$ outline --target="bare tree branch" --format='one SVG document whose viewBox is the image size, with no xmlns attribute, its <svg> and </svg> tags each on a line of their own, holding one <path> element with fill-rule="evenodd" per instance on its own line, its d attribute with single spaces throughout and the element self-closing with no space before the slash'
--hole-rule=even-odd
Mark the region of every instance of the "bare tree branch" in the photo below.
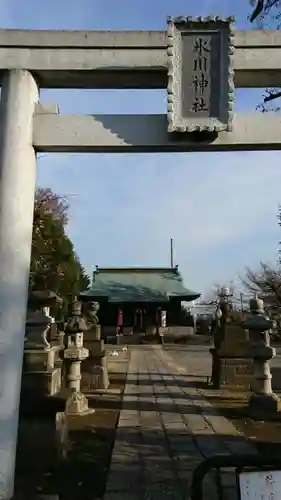
<svg viewBox="0 0 281 500">
<path fill-rule="evenodd" d="M 256 24 L 258 28 L 263 29 L 275 27 L 276 29 L 280 29 L 281 25 L 281 0 L 250 0 L 250 4 L 255 7 L 253 12 L 249 17 L 250 22 Z M 281 110 L 280 106 L 275 107 L 272 106 L 272 102 L 281 97 L 281 90 L 277 88 L 265 89 L 265 95 L 263 95 L 263 102 L 258 105 L 256 109 L 261 112 L 266 112 L 271 111 L 278 112 Z"/>
<path fill-rule="evenodd" d="M 266 103 L 278 98 L 281 97 L 281 91 L 276 91 L 273 89 L 267 89 L 266 92 L 269 92 L 269 95 L 264 97 L 264 103 Z"/>
<path fill-rule="evenodd" d="M 246 289 L 254 294 L 257 294 L 263 298 L 269 299 L 272 304 L 276 306 L 281 307 L 281 270 L 278 266 L 275 270 L 275 268 L 261 261 L 260 265 L 260 269 L 256 272 L 249 268 L 246 269 L 246 274 L 245 278 L 240 278 L 242 283 Z"/>
<path fill-rule="evenodd" d="M 281 17 L 280 15 L 280 11 L 278 10 L 281 6 L 281 0 L 258 0 L 254 1 L 250 0 L 250 4 L 255 6 L 254 10 L 249 18 L 251 23 L 258 22 L 264 23 L 265 21 L 272 22 L 279 22 Z"/>
<path fill-rule="evenodd" d="M 262 12 L 264 8 L 264 0 L 258 0 L 255 8 L 250 18 L 250 22 L 252 23 L 257 19 L 255 18 L 259 17 Z"/>
</svg>

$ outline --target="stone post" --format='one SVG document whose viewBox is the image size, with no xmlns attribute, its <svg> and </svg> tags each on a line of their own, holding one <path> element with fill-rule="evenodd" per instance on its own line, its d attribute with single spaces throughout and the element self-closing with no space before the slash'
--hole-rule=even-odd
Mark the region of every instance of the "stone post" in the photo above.
<svg viewBox="0 0 281 500">
<path fill-rule="evenodd" d="M 279 411 L 281 407 L 279 398 L 273 393 L 271 381 L 270 361 L 276 354 L 275 349 L 270 346 L 270 338 L 269 331 L 272 326 L 272 322 L 265 314 L 263 300 L 256 298 L 250 301 L 250 305 L 251 315 L 243 323 L 243 327 L 249 331 L 251 340 L 250 355 L 254 361 L 254 379 L 252 385 L 252 389 L 253 393 L 249 400 L 249 412 L 253 417 L 260 418 L 264 418 Z"/>
<path fill-rule="evenodd" d="M 97 315 L 100 306 L 98 302 L 88 302 L 85 306 L 85 317 L 87 326 L 87 330 L 84 334 L 84 344 L 89 351 L 89 357 L 85 363 L 85 368 L 88 373 L 89 371 L 89 385 L 95 389 L 107 389 L 109 384 L 106 354 L 104 345 L 104 341 L 101 337 L 101 329 Z"/>
<path fill-rule="evenodd" d="M 214 333 L 213 342 L 214 346 L 209 349 L 209 351 L 212 356 L 212 367 L 211 382 L 214 388 L 217 389 L 220 387 L 220 360 L 218 352 L 222 341 L 221 334 L 222 330 L 220 322 L 222 315 L 222 311 L 218 305 L 216 312 L 216 325 Z"/>
<path fill-rule="evenodd" d="M 84 414 L 93 411 L 88 409 L 88 400 L 81 392 L 81 364 L 89 355 L 89 350 L 83 347 L 83 332 L 87 331 L 87 326 L 82 316 L 82 307 L 80 302 L 75 299 L 72 304 L 72 309 L 65 328 L 66 340 L 66 348 L 64 352 L 64 358 L 67 364 L 67 381 L 71 394 L 66 403 L 66 414 Z"/>
<path fill-rule="evenodd" d="M 229 315 L 230 310 L 229 297 L 229 290 L 226 288 L 222 288 L 217 296 L 219 300 L 216 312 L 216 325 L 214 333 L 213 341 L 214 345 L 209 351 L 212 356 L 212 370 L 211 381 L 215 389 L 219 389 L 221 385 L 221 363 L 219 351 L 224 340 L 225 334 L 225 326 L 230 322 Z"/>
<path fill-rule="evenodd" d="M 1 269 L 0 280 L 0 378 L 1 382 L 0 399 L 0 469 L 1 473 L 0 492 L 0 500 L 10 499 L 13 495 L 14 474 L 22 368 L 24 338 L 31 249 L 33 213 L 36 172 L 36 157 L 33 145 L 33 115 L 38 97 L 38 88 L 31 74 L 25 70 L 17 70 L 13 69 L 5 72 L 1 82 L 2 88 L 0 107 L 0 180 L 0 265 Z"/>
</svg>

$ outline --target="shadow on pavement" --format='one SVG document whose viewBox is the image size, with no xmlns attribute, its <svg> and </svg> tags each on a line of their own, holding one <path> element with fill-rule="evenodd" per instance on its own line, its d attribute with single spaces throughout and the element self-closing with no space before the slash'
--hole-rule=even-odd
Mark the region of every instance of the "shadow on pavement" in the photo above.
<svg viewBox="0 0 281 500">
<path fill-rule="evenodd" d="M 241 437 L 234 437 L 229 435 L 203 434 L 192 435 L 188 432 L 180 432 L 167 429 L 158 430 L 154 429 L 147 430 L 141 428 L 119 428 L 116 437 L 116 442 L 112 458 L 107 484 L 106 494 L 104 500 L 118 493 L 122 499 L 163 499 L 186 500 L 190 499 L 190 489 L 193 470 L 205 459 L 218 454 L 247 453 L 247 442 L 241 441 Z M 234 495 L 237 491 L 235 470 L 231 468 L 220 474 L 213 470 L 209 473 L 204 481 L 204 500 L 216 500 L 223 498 L 239 499 Z"/>
<path fill-rule="evenodd" d="M 176 412 L 183 415 L 188 414 L 193 414 L 198 415 L 202 414 L 202 407 L 190 404 L 181 405 L 174 402 L 170 403 L 158 402 L 160 403 L 155 402 L 135 401 L 132 396 L 132 401 L 123 401 L 122 410 L 127 410 L 132 411 L 136 410 L 146 412 L 153 412 L 170 413 L 174 413 Z M 114 401 L 104 401 L 103 406 L 104 409 L 114 409 L 118 408 L 118 404 Z M 214 415 L 214 409 L 211 407 L 204 407 L 204 415 Z"/>
<path fill-rule="evenodd" d="M 139 385 L 144 386 L 154 386 L 156 385 L 165 387 L 169 386 L 169 387 L 173 386 L 185 388 L 186 387 L 200 388 L 202 385 L 207 388 L 208 387 L 207 380 L 207 376 L 197 375 L 192 376 L 186 375 L 181 375 L 177 374 L 176 376 L 171 376 L 169 373 L 169 378 L 165 378 L 160 376 L 151 378 L 145 375 L 139 374 L 140 379 L 139 380 Z M 136 379 L 128 375 L 127 380 L 127 384 L 137 385 L 138 383 Z M 193 378 L 195 380 L 190 381 L 189 378 Z M 184 380 L 185 377 L 188 380 Z"/>
</svg>

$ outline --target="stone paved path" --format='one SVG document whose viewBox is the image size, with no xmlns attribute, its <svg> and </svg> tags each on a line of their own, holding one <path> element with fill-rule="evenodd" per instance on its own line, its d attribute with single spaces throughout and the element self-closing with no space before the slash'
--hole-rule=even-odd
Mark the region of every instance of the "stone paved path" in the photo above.
<svg viewBox="0 0 281 500">
<path fill-rule="evenodd" d="M 254 453 L 252 448 L 229 421 L 218 415 L 202 392 L 194 387 L 194 378 L 189 378 L 188 368 L 177 365 L 168 350 L 164 350 L 159 346 L 141 346 L 132 349 L 122 409 L 120 416 L 104 500 L 185 500 L 189 499 L 191 472 L 205 457 L 220 453 Z M 235 478 L 233 473 L 227 473 L 223 478 L 225 495 L 224 500 L 238 499 L 235 487 Z M 206 478 L 204 500 L 218 500 L 215 484 L 211 477 Z M 190 368 L 195 371 L 194 360 Z"/>
</svg>

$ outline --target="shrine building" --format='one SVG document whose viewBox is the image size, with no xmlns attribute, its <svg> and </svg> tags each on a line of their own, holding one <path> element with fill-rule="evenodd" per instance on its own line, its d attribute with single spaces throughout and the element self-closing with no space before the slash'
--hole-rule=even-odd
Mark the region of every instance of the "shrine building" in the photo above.
<svg viewBox="0 0 281 500">
<path fill-rule="evenodd" d="M 143 332 L 149 332 L 156 326 L 159 319 L 159 311 L 165 311 L 165 318 L 166 326 L 185 325 L 185 316 L 182 306 L 182 302 L 189 302 L 199 298 L 200 294 L 185 288 L 178 266 L 172 267 L 141 267 L 107 268 L 96 266 L 93 276 L 91 288 L 80 294 L 80 301 L 97 301 L 101 305 L 98 315 L 102 329 L 107 331 L 116 329 L 119 313 L 122 309 L 124 333 Z"/>
</svg>

